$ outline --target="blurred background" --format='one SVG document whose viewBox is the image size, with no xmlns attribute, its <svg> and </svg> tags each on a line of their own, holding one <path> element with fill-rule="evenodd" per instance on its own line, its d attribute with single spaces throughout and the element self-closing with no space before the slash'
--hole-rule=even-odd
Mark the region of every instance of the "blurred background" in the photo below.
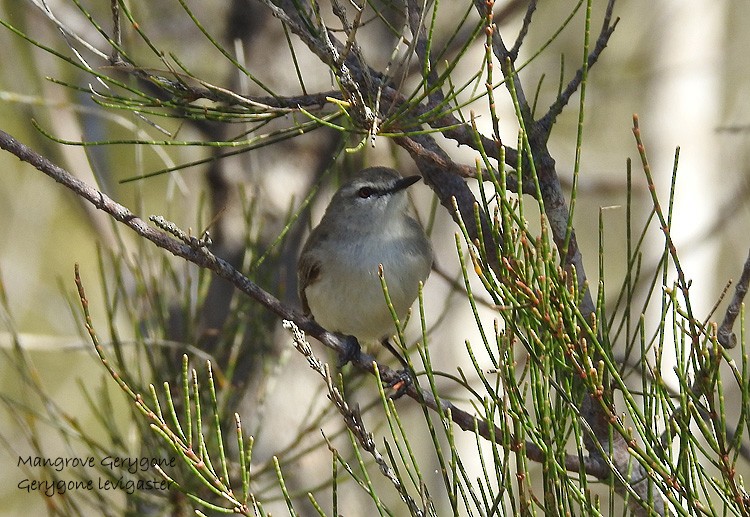
<svg viewBox="0 0 750 517">
<path fill-rule="evenodd" d="M 750 134 L 749 3 L 736 0 L 623 0 L 614 8 L 620 22 L 608 46 L 589 74 L 583 134 L 582 163 L 574 222 L 592 286 L 598 280 L 599 214 L 603 207 L 605 272 L 615 295 L 624 271 L 624 234 L 627 158 L 633 159 L 634 226 L 643 223 L 651 205 L 632 134 L 632 115 L 637 112 L 663 205 L 667 202 L 677 146 L 679 151 L 672 234 L 691 285 L 693 307 L 700 320 L 707 318 L 729 280 L 738 278 L 750 246 L 748 194 L 748 139 Z M 101 109 L 87 86 L 99 87 L 91 76 L 27 42 L 7 28 L 0 28 L 0 127 L 142 216 L 160 214 L 196 234 L 208 226 L 220 244 L 214 253 L 244 264 L 241 251 L 250 237 L 268 248 L 315 185 L 320 187 L 271 260 L 259 266 L 260 285 L 290 304 L 296 304 L 294 260 L 309 226 L 317 222 L 340 179 L 366 165 L 380 164 L 399 168 L 404 175 L 417 171 L 407 155 L 384 138 L 357 154 L 339 153 L 342 143 L 336 132 L 325 129 L 215 163 L 201 164 L 170 174 L 121 184 L 121 180 L 208 157 L 213 150 L 194 146 L 109 145 L 90 147 L 59 145 L 36 130 L 32 122 L 60 139 L 90 141 L 155 137 L 159 132 L 139 113 Z M 83 387 L 100 387 L 105 372 L 80 334 L 79 310 L 74 302 L 73 264 L 80 263 L 95 323 L 108 330 L 101 277 L 112 274 L 112 265 L 99 257 L 102 249 L 125 249 L 131 259 L 159 254 L 51 180 L 7 153 L 0 153 L 0 280 L 10 314 L 2 313 L 0 348 L 11 350 L 16 335 L 47 394 L 62 407 L 71 427 L 98 425 L 87 412 Z M 424 291 L 435 367 L 448 371 L 471 364 L 462 343 L 477 338 L 471 309 L 457 303 L 449 280 L 459 278 L 454 224 L 422 183 L 411 189 L 415 213 L 430 228 L 441 275 L 434 272 Z M 201 23 L 268 87 L 289 96 L 298 93 L 297 75 L 279 24 L 259 2 L 201 2 L 190 6 Z M 323 398 L 320 383 L 297 355 L 289 357 L 289 337 L 269 315 L 263 315 L 273 338 L 259 346 L 259 353 L 284 360 L 263 400 L 274 411 L 262 411 L 250 398 L 242 418 L 260 418 L 268 429 L 255 446 L 259 460 L 283 447 L 306 410 Z M 131 5 L 140 27 L 159 47 L 175 54 L 191 73 L 245 93 L 259 90 L 211 45 L 175 0 L 155 0 Z M 0 361 L 0 393 L 5 404 L 0 410 L 0 434 L 5 445 L 0 456 L 0 516 L 42 512 L 49 502 L 16 486 L 27 474 L 17 465 L 18 457 L 32 454 L 23 425 L 9 414 L 18 401 L 40 412 L 43 408 L 19 377 L 12 361 Z M 558 88 L 562 55 L 568 78 L 582 58 L 583 12 L 521 73 L 529 95 L 543 76 L 538 103 L 544 109 Z M 0 19 L 69 57 L 69 40 L 51 22 L 40 1 L 0 3 Z M 576 94 L 555 127 L 549 146 L 568 187 L 574 166 L 579 98 Z M 541 2 L 521 55 L 523 62 L 549 40 L 577 2 Z M 107 53 L 109 49 L 72 1 L 52 0 L 43 4 L 71 30 Z M 333 89 L 329 75 L 315 72 L 318 61 L 296 41 L 300 69 L 310 92 Z M 170 135 L 183 141 L 221 137 L 225 127 L 168 121 Z M 496 2 L 499 28 L 511 41 L 521 24 L 525 2 Z M 506 90 L 499 88 L 501 131 L 507 142 L 516 143 L 517 124 Z M 72 456 L 72 447 L 55 432 L 40 431 L 45 456 Z M 156 69 L 162 66 L 129 27 L 122 37 L 124 46 Z M 374 62 L 387 62 L 393 46 L 379 44 L 382 36 L 373 30 L 364 53 Z M 464 58 L 457 74 L 473 74 L 484 53 L 480 45 Z M 111 17 L 108 2 L 83 3 L 105 27 Z M 644 258 L 644 269 L 661 255 L 663 236 L 651 232 L 653 256 Z M 221 316 L 200 313 L 202 329 L 222 328 Z M 122 315 L 117 329 L 124 341 L 139 331 Z M 73 43 L 93 68 L 107 66 L 77 42 Z M 475 157 L 469 150 L 449 148 L 455 159 L 473 165 Z M 604 7 L 595 2 L 592 33 L 597 35 Z M 112 419 L 127 429 L 128 413 L 113 409 Z M 230 304 L 221 286 L 212 285 L 211 295 Z M 484 308 L 481 316 L 491 325 L 494 311 Z M 301 464 L 299 477 L 320 467 Z M 210 332 L 201 336 L 206 350 L 212 346 Z M 417 337 L 419 326 L 412 322 L 407 335 Z M 726 302 L 712 318 L 720 322 Z M 56 427 L 42 418 L 33 425 Z M 75 84 L 77 92 L 59 83 Z M 488 117 L 478 121 L 489 128 Z"/>
</svg>

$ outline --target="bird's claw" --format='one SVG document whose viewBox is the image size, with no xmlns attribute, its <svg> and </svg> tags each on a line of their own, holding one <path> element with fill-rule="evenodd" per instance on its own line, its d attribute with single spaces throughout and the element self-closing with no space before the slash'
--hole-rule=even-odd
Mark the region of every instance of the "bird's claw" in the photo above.
<svg viewBox="0 0 750 517">
<path fill-rule="evenodd" d="M 339 354 L 337 367 L 340 369 L 350 362 L 360 354 L 361 348 L 357 339 L 353 335 L 344 336 L 344 350 Z"/>
<path fill-rule="evenodd" d="M 407 369 L 403 369 L 397 371 L 392 379 L 388 382 L 386 386 L 394 390 L 394 393 L 388 397 L 392 400 L 396 400 L 403 396 L 408 391 L 409 387 L 413 385 L 413 381 L 409 371 Z"/>
</svg>

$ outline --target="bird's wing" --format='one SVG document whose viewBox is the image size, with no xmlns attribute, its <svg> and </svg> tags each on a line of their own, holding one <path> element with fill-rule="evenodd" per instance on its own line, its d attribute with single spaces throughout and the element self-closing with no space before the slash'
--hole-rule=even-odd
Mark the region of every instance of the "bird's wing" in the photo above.
<svg viewBox="0 0 750 517">
<path fill-rule="evenodd" d="M 300 257 L 298 263 L 298 293 L 302 306 L 303 310 L 306 315 L 310 315 L 310 310 L 305 292 L 306 288 L 317 281 L 320 277 L 321 267 L 320 261 L 315 258 L 309 253 L 303 253 Z"/>
</svg>

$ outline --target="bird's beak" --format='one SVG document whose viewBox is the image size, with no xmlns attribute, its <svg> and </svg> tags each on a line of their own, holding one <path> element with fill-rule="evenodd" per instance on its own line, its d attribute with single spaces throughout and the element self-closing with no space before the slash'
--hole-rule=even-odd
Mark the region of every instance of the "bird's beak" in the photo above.
<svg viewBox="0 0 750 517">
<path fill-rule="evenodd" d="M 421 179 L 421 176 L 417 175 L 412 176 L 404 177 L 396 181 L 391 190 L 393 192 L 397 192 L 401 190 L 405 189 L 412 185 Z"/>
</svg>

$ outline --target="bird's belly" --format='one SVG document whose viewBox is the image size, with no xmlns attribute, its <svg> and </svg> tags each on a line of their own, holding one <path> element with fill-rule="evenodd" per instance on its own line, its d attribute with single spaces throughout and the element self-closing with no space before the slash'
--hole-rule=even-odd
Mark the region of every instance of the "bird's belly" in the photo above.
<svg viewBox="0 0 750 517">
<path fill-rule="evenodd" d="M 306 296 L 311 311 L 317 321 L 328 330 L 356 336 L 358 339 L 367 341 L 378 340 L 387 335 L 395 333 L 395 326 L 385 298 L 378 273 L 378 265 L 382 264 L 391 302 L 398 317 L 403 318 L 417 296 L 419 281 L 424 281 L 429 273 L 430 263 L 421 263 L 419 258 L 413 255 L 401 253 L 394 255 L 380 254 L 378 262 L 374 260 L 375 256 L 365 251 L 361 253 L 348 253 L 356 260 L 340 261 L 336 274 L 323 274 L 319 280 L 306 288 Z"/>
</svg>

